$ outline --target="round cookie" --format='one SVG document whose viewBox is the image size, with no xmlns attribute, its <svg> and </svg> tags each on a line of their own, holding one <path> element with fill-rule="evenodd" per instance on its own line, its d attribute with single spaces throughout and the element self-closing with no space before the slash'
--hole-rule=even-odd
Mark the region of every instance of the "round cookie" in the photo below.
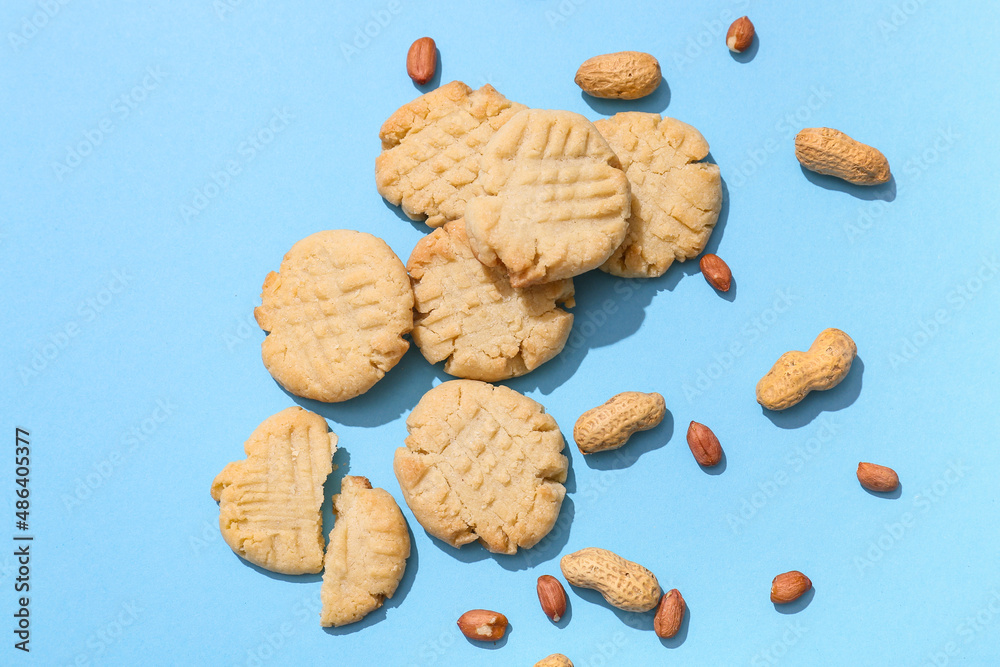
<svg viewBox="0 0 1000 667">
<path fill-rule="evenodd" d="M 262 343 L 263 363 L 276 381 L 293 394 L 326 402 L 344 401 L 366 392 L 396 364 L 409 346 L 403 335 L 412 329 L 413 295 L 405 268 L 385 242 L 369 234 L 349 230 L 320 231 L 296 243 L 285 256 L 277 273 L 271 272 L 264 281 L 261 305 L 253 312 L 260 327 L 269 334 Z"/>
<path fill-rule="evenodd" d="M 681 261 L 697 256 L 705 247 L 719 216 L 722 202 L 722 186 L 718 165 L 698 161 L 708 156 L 709 146 L 699 131 L 683 122 L 654 113 L 623 112 L 594 123 L 617 155 L 631 184 L 632 202 L 628 233 L 623 243 L 600 269 L 620 277 L 657 277 L 663 274 L 675 259 Z"/>
<path fill-rule="evenodd" d="M 629 183 L 612 149 L 587 118 L 571 112 L 528 109 L 518 113 L 499 129 L 484 149 L 480 164 L 480 180 L 487 195 L 470 200 L 464 215 L 472 250 L 480 261 L 489 266 L 504 265 L 514 287 L 524 287 L 575 276 L 602 265 L 625 238 L 630 207 Z"/>
<path fill-rule="evenodd" d="M 572 661 L 566 656 L 564 654 L 556 653 L 557 654 L 552 654 L 535 663 L 534 667 L 574 667 Z"/>
<path fill-rule="evenodd" d="M 509 388 L 470 380 L 456 380 L 442 383 L 425 394 L 408 417 L 406 447 L 397 449 L 394 459 L 394 469 L 405 500 L 419 523 L 432 535 L 457 548 L 478 539 L 489 551 L 513 555 L 519 547 L 528 549 L 544 537 L 554 525 L 564 497 L 568 460 L 561 452 L 565 443 L 555 421 L 538 403 Z"/>
<path fill-rule="evenodd" d="M 488 84 L 475 91 L 460 81 L 454 81 L 417 98 L 399 109 L 383 124 L 380 133 L 383 151 L 376 159 L 376 188 L 389 203 L 401 206 L 407 216 L 415 220 L 423 219 L 429 227 L 438 227 L 450 220 L 461 218 L 468 200 L 485 193 L 478 181 L 480 152 L 499 127 L 525 106 L 509 101 Z"/>
<path fill-rule="evenodd" d="M 445 360 L 445 371 L 452 375 L 469 379 L 495 381 L 523 375 L 549 360 L 561 351 L 570 333 L 574 316 L 557 306 L 560 302 L 573 306 L 573 280 L 567 279 L 520 289 L 512 288 L 503 268 L 485 266 L 475 258 L 470 248 L 463 221 L 451 221 L 420 240 L 414 248 L 407 264 L 413 287 L 415 306 L 413 339 L 426 359 L 433 364 Z"/>
<path fill-rule="evenodd" d="M 342 479 L 340 494 L 333 496 L 333 510 L 336 517 L 325 556 L 321 600 L 321 626 L 340 626 L 356 622 L 382 605 L 385 599 L 392 597 L 405 571 L 406 561 L 410 554 L 410 540 L 406 522 L 394 498 L 384 489 L 372 487 L 367 477 L 347 476 Z"/>
<path fill-rule="evenodd" d="M 220 503 L 219 523 L 222 536 L 233 551 L 246 560 L 268 570 L 285 574 L 319 573 L 323 565 L 322 507 L 324 482 L 332 470 L 332 458 L 337 449 L 337 436 L 329 430 L 326 422 L 321 416 L 298 407 L 290 407 L 268 418 L 257 427 L 244 446 L 246 459 L 229 463 L 215 478 L 211 487 L 211 497 Z"/>
</svg>

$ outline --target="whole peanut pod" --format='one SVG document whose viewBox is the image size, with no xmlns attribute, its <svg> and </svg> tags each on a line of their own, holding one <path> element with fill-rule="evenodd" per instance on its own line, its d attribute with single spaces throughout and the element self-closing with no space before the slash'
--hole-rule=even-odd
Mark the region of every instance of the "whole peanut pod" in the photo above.
<svg viewBox="0 0 1000 667">
<path fill-rule="evenodd" d="M 666 414 L 665 401 L 659 393 L 624 392 L 614 396 L 605 403 L 584 413 L 577 421 L 574 428 L 574 439 L 582 453 L 587 454 L 619 448 L 636 432 L 651 429 L 660 423 Z"/>
<path fill-rule="evenodd" d="M 622 610 L 640 612 L 648 611 L 658 604 L 661 594 L 661 589 L 654 574 L 644 567 L 607 550 L 598 548 L 586 548 L 565 556 L 561 559 L 560 566 L 567 581 L 574 586 L 593 589 L 599 592 L 607 602 Z"/>
<path fill-rule="evenodd" d="M 807 351 L 791 351 L 782 355 L 767 374 L 757 383 L 756 394 L 758 403 L 770 410 L 784 410 L 800 402 L 810 391 L 830 389 L 840 383 L 848 374 L 858 351 L 854 342 L 846 333 L 838 329 L 830 328 L 821 332 Z"/>
</svg>

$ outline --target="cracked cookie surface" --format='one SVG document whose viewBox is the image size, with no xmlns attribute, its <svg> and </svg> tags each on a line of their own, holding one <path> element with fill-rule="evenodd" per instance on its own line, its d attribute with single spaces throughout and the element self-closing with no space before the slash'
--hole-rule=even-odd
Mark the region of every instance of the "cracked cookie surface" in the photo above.
<svg viewBox="0 0 1000 667">
<path fill-rule="evenodd" d="M 508 388 L 471 380 L 454 380 L 440 384 L 426 393 L 408 417 L 406 447 L 397 449 L 393 466 L 407 505 L 427 532 L 457 548 L 478 539 L 487 549 L 495 553 L 514 554 L 518 548 L 531 548 L 553 528 L 564 497 L 568 460 L 561 452 L 565 443 L 554 419 L 536 402 Z"/>
<path fill-rule="evenodd" d="M 512 288 L 504 268 L 484 266 L 472 253 L 462 219 L 450 222 L 418 241 L 406 265 L 413 284 L 415 307 L 413 339 L 425 358 L 433 364 L 445 360 L 445 372 L 466 379 L 495 381 L 523 375 L 549 360 L 561 351 L 570 333 L 574 316 L 557 306 L 561 303 L 573 305 L 573 282 L 568 279 L 520 289 Z"/>
<path fill-rule="evenodd" d="M 219 523 L 222 536 L 235 553 L 252 563 L 268 570 L 284 574 L 316 573 L 321 571 L 323 560 L 322 516 L 323 484 L 332 470 L 332 458 L 337 449 L 337 436 L 329 430 L 326 422 L 321 416 L 298 407 L 292 407 L 270 417 L 261 423 L 245 443 L 246 459 L 229 463 L 215 478 L 211 487 L 211 497 L 220 503 Z"/>
<path fill-rule="evenodd" d="M 410 540 L 406 522 L 394 498 L 384 489 L 372 487 L 367 477 L 345 476 L 342 481 L 340 493 L 333 498 L 333 510 L 336 517 L 325 556 L 323 580 L 321 591 L 321 626 L 340 626 L 356 622 L 383 605 L 384 600 L 393 596 L 405 572 L 406 561 L 410 554 Z"/>
<path fill-rule="evenodd" d="M 624 112 L 596 121 L 595 125 L 616 153 L 631 184 L 632 203 L 627 236 L 621 245 L 600 269 L 621 277 L 660 277 L 674 261 L 683 261 L 697 256 L 705 247 L 718 219 L 722 203 L 722 186 L 718 165 L 699 161 L 708 155 L 709 145 L 697 129 L 680 121 L 653 113 Z"/>
<path fill-rule="evenodd" d="M 412 329 L 413 295 L 405 268 L 385 242 L 369 234 L 350 230 L 321 231 L 297 242 L 285 256 L 278 272 L 271 272 L 264 281 L 261 305 L 253 311 L 260 328 L 269 333 L 262 344 L 263 363 L 277 382 L 296 395 L 326 402 L 344 401 L 366 392 L 396 364 L 409 347 L 403 335 Z"/>
<path fill-rule="evenodd" d="M 472 198 L 484 193 L 478 181 L 480 152 L 497 130 L 524 106 L 508 100 L 488 84 L 475 91 L 460 81 L 453 81 L 402 106 L 383 124 L 380 133 L 383 151 L 376 159 L 376 186 L 379 194 L 392 204 L 401 206 L 405 214 L 413 220 L 423 220 L 429 227 L 437 227 L 463 216 L 466 204 Z"/>
<path fill-rule="evenodd" d="M 480 180 L 487 195 L 472 199 L 466 208 L 465 222 L 473 252 L 487 266 L 503 265 L 507 269 L 512 286 L 523 287 L 573 277 L 603 264 L 625 238 L 630 207 L 629 183 L 615 154 L 594 126 L 585 117 L 571 112 L 530 109 L 519 112 L 496 133 L 484 149 L 480 165 Z"/>
</svg>

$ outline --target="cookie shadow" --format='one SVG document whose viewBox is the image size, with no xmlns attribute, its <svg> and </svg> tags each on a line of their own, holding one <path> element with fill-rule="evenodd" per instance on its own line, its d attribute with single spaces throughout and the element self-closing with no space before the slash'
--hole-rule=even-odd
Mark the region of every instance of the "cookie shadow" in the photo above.
<svg viewBox="0 0 1000 667">
<path fill-rule="evenodd" d="M 672 292 L 682 280 L 684 278 L 701 274 L 699 262 L 696 257 L 683 262 L 674 262 L 661 277 L 652 279 L 650 281 L 660 289 Z M 707 289 L 712 289 L 709 285 Z"/>
<path fill-rule="evenodd" d="M 359 396 L 340 403 L 326 403 L 297 396 L 278 386 L 297 404 L 334 422 L 345 425 L 370 427 L 383 425 L 392 421 L 413 408 L 424 394 L 432 387 L 434 379 L 452 379 L 437 368 L 427 363 L 413 343 L 396 366 L 392 369 L 367 392 Z"/>
<path fill-rule="evenodd" d="M 323 488 L 323 496 L 324 500 L 322 505 L 323 539 L 327 540 L 335 522 L 333 511 L 333 496 L 339 494 L 343 478 L 350 473 L 350 452 L 343 448 L 339 448 L 333 458 L 334 469 L 325 481 Z"/>
<path fill-rule="evenodd" d="M 345 626 L 322 628 L 327 634 L 338 636 L 353 634 L 380 622 L 386 618 L 388 610 L 398 607 L 409 593 L 413 585 L 419 565 L 419 557 L 413 532 L 408 528 L 410 540 L 410 555 L 406 562 L 404 574 L 392 598 L 387 599 L 381 607 L 365 616 L 362 620 Z"/>
<path fill-rule="evenodd" d="M 703 253 L 709 253 L 718 254 L 718 250 L 725 232 L 730 212 L 730 192 L 725 178 L 720 176 L 722 195 L 722 201 L 720 207 L 720 212 L 716 223 L 703 251 Z M 717 164 L 711 153 L 709 153 L 703 162 Z"/>
<path fill-rule="evenodd" d="M 391 203 L 384 198 L 380 198 L 384 206 L 391 211 L 399 219 L 408 223 L 415 229 L 425 234 L 426 234 L 433 230 L 422 220 L 414 220 L 410 218 L 402 211 L 401 207 Z"/>
<path fill-rule="evenodd" d="M 852 405 L 860 394 L 863 382 L 864 364 L 860 356 L 854 359 L 848 376 L 837 386 L 828 390 L 811 392 L 799 403 L 783 411 L 772 411 L 761 406 L 761 410 L 772 423 L 783 429 L 799 428 L 810 423 L 822 412 L 836 412 Z"/>
<path fill-rule="evenodd" d="M 617 343 L 636 333 L 640 328 L 645 317 L 645 310 L 658 291 L 655 280 L 620 278 L 595 270 L 574 278 L 577 304 L 569 311 L 575 316 L 572 330 L 562 351 L 554 358 L 528 374 L 504 383 L 522 393 L 537 390 L 546 395 L 551 393 L 573 375 L 591 349 L 603 347 Z"/>
<path fill-rule="evenodd" d="M 568 458 L 567 476 L 566 481 L 562 483 L 566 490 L 567 495 L 566 497 L 568 500 L 569 494 L 576 493 L 576 479 L 574 467 L 574 456 L 578 449 L 574 452 L 571 448 L 570 442 L 564 445 L 563 454 Z"/>
<path fill-rule="evenodd" d="M 666 445 L 672 437 L 674 429 L 674 420 L 671 412 L 667 410 L 661 423 L 652 429 L 634 434 L 621 448 L 584 455 L 588 468 L 605 471 L 618 470 L 629 467 L 637 461 L 642 455 Z"/>
<path fill-rule="evenodd" d="M 671 94 L 670 88 L 666 80 L 661 76 L 660 83 L 655 91 L 645 97 L 633 100 L 597 98 L 581 91 L 580 96 L 589 107 L 598 113 L 609 116 L 626 111 L 636 111 L 656 113 L 662 113 L 669 105 Z"/>
<path fill-rule="evenodd" d="M 316 583 L 322 580 L 322 573 L 291 575 L 278 573 L 270 571 L 251 562 L 241 557 L 233 551 L 233 554 L 242 564 L 258 573 L 275 580 L 291 583 L 305 584 L 306 583 Z"/>
<path fill-rule="evenodd" d="M 858 199 L 867 200 L 882 200 L 888 202 L 894 201 L 896 194 L 896 185 L 894 175 L 885 184 L 870 186 L 856 185 L 833 176 L 813 172 L 800 165 L 800 169 L 807 180 L 816 185 L 825 189 L 848 193 Z"/>
<path fill-rule="evenodd" d="M 478 542 L 472 543 L 456 548 L 428 534 L 432 543 L 442 551 L 463 563 L 473 563 L 492 558 L 504 569 L 510 571 L 521 571 L 556 558 L 562 551 L 568 542 L 572 523 L 575 516 L 575 505 L 568 496 L 562 503 L 560 513 L 553 527 L 546 536 L 530 549 L 520 549 L 513 555 L 492 553 Z"/>
</svg>

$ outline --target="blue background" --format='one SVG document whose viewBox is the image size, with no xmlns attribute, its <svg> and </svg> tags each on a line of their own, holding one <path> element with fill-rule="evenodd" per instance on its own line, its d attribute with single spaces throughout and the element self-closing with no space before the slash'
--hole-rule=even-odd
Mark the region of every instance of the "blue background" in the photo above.
<svg viewBox="0 0 1000 667">
<path fill-rule="evenodd" d="M 348 3 L 267 1 L 75 2 L 9 0 L 0 10 L 2 312 L 6 327 L 0 400 L 5 444 L 0 473 L 4 534 L 14 533 L 13 428 L 31 433 L 32 639 L 30 657 L 12 649 L 14 557 L 0 547 L 0 661 L 46 664 L 246 664 L 527 665 L 557 650 L 581 666 L 640 664 L 994 664 L 1000 651 L 997 427 L 1000 143 L 996 132 L 999 14 L 995 3 L 906 0 L 781 3 L 738 1 L 605 3 L 589 0 L 478 3 L 381 0 Z M 457 551 L 428 537 L 402 502 L 390 458 L 405 436 L 404 418 L 424 392 L 447 377 L 414 350 L 370 393 L 344 404 L 319 405 L 287 396 L 263 369 L 252 314 L 263 278 L 295 241 L 320 229 L 353 228 L 383 236 L 403 260 L 426 229 L 406 221 L 376 194 L 372 175 L 380 123 L 419 92 L 403 71 L 407 46 L 423 34 L 435 37 L 441 55 L 439 82 L 491 83 L 509 98 L 531 106 L 574 110 L 594 119 L 628 108 L 661 112 L 697 126 L 708 140 L 728 188 L 722 217 L 709 245 L 734 269 L 735 288 L 723 298 L 704 283 L 694 262 L 674 266 L 661 280 L 627 281 L 596 273 L 577 279 L 576 331 L 562 356 L 510 385 L 542 402 L 568 435 L 578 414 L 622 390 L 660 391 L 671 411 L 664 424 L 616 452 L 584 459 L 570 443 L 569 493 L 555 531 L 535 549 L 513 557 L 492 556 L 476 545 Z M 209 484 L 261 420 L 295 402 L 324 414 L 342 442 L 328 496 L 343 473 L 364 475 L 399 499 L 412 530 L 413 554 L 397 596 L 362 623 L 326 633 L 318 624 L 319 577 L 277 577 L 243 564 L 220 539 Z M 680 588 L 690 609 L 679 637 L 662 643 L 651 631 L 651 616 L 620 613 L 589 591 L 571 590 L 568 618 L 555 627 L 537 609 L 535 578 L 558 573 L 559 556 L 586 546 L 608 547 L 655 570 L 664 588 Z M 803 348 L 830 325 L 845 329 L 857 342 L 860 357 L 844 384 L 779 415 L 764 413 L 754 400 L 754 384 L 783 351 Z M 808 126 L 833 126 L 884 151 L 896 177 L 886 186 L 864 189 L 804 172 L 793 157 L 793 133 Z M 657 55 L 666 81 L 652 97 L 632 103 L 586 99 L 573 82 L 574 70 L 588 57 L 627 48 Z M 477 606 L 506 612 L 512 629 L 497 647 L 472 645 L 454 627 L 459 614 Z M 726 448 L 726 465 L 708 474 L 695 464 L 683 437 L 691 419 L 711 425 Z M 879 498 L 859 488 L 854 469 L 861 459 L 891 465 L 903 481 L 899 498 Z M 771 577 L 792 568 L 809 574 L 816 591 L 786 610 L 768 600 Z M 723 45 L 728 23 L 747 13 L 759 36 L 748 55 L 733 57 Z"/>
</svg>

